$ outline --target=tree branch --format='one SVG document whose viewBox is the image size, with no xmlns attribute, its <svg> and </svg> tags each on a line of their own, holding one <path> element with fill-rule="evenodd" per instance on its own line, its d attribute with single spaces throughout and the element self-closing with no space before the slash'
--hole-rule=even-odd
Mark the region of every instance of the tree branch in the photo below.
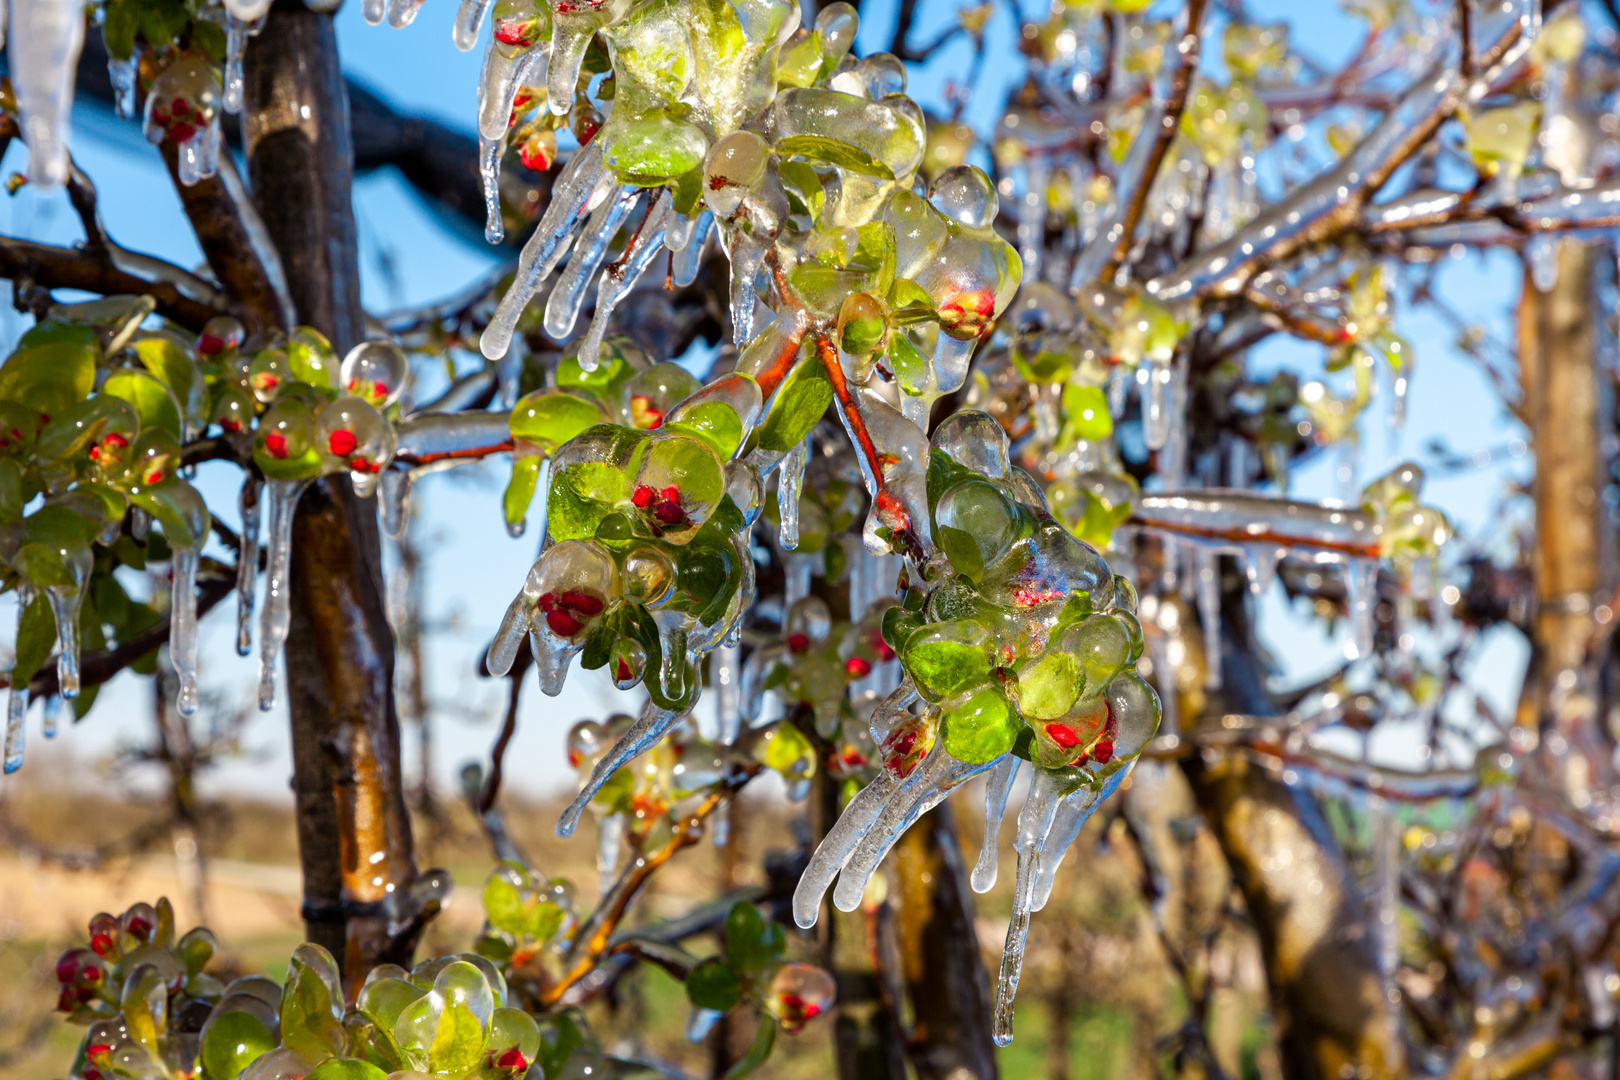
<svg viewBox="0 0 1620 1080">
<path fill-rule="evenodd" d="M 19 286 L 36 285 L 48 289 L 65 288 L 76 289 L 105 296 L 124 294 L 149 295 L 156 301 L 158 314 L 195 331 L 224 310 L 217 290 L 179 268 L 145 256 L 134 256 L 141 266 L 161 268 L 162 277 L 143 276 L 116 264 L 127 259 L 99 260 L 87 250 L 64 248 L 0 235 L 0 278 L 11 280 Z M 185 280 L 186 290 L 175 282 Z"/>
</svg>

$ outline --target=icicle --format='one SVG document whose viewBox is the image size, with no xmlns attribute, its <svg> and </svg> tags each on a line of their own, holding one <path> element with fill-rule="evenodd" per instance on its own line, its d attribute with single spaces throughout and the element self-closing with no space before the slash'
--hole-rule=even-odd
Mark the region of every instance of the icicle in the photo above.
<svg viewBox="0 0 1620 1080">
<path fill-rule="evenodd" d="M 14 680 L 11 685 L 8 700 L 8 712 L 4 744 L 4 756 L 3 771 L 8 774 L 20 768 L 23 762 L 25 733 L 24 724 L 28 700 L 28 687 L 26 681 L 20 685 Z M 15 591 L 18 608 L 16 640 L 20 640 L 24 617 L 35 596 L 35 590 L 23 580 Z"/>
<path fill-rule="evenodd" d="M 799 506 L 802 490 L 803 477 L 808 458 L 809 440 L 808 436 L 788 453 L 779 466 L 778 480 L 779 541 L 782 548 L 791 551 L 797 549 L 799 542 Z"/>
<path fill-rule="evenodd" d="M 1025 191 L 1019 206 L 1017 236 L 1025 281 L 1039 280 L 1041 256 L 1045 245 L 1045 231 L 1047 212 L 1046 193 L 1050 177 L 1050 164 L 1043 155 L 1027 158 L 1024 168 Z"/>
<path fill-rule="evenodd" d="M 243 58 L 250 24 L 227 13 L 226 24 L 227 49 L 223 77 L 222 108 L 229 113 L 236 114 L 241 112 L 244 102 Z M 131 90 L 131 115 L 133 115 L 133 84 Z"/>
<path fill-rule="evenodd" d="M 1144 439 L 1149 450 L 1158 450 L 1164 447 L 1168 441 L 1173 421 L 1170 394 L 1172 371 L 1168 360 L 1152 359 L 1140 370 L 1142 425 Z"/>
<path fill-rule="evenodd" d="M 993 1039 L 998 1046 L 1010 1045 L 1013 1035 L 1014 1002 L 1025 952 L 1037 867 L 1060 800 L 1063 794 L 1055 775 L 1037 767 L 1028 797 L 1018 818 L 1018 832 L 1015 844 L 1017 863 L 1012 909 L 998 981 L 993 1026 Z"/>
<path fill-rule="evenodd" d="M 794 553 L 784 556 L 784 611 L 790 610 L 799 600 L 809 595 L 811 582 L 815 565 L 819 561 L 818 557 Z"/>
<path fill-rule="evenodd" d="M 260 480 L 250 476 L 245 480 L 239 496 L 241 527 L 238 556 L 236 589 L 238 598 L 237 651 L 242 656 L 250 655 L 252 647 L 252 632 L 251 627 L 258 567 L 260 526 L 259 517 L 259 501 L 262 485 Z"/>
<path fill-rule="evenodd" d="M 42 733 L 48 739 L 54 739 L 58 732 L 58 725 L 63 702 L 63 698 L 58 694 L 49 694 L 44 701 L 42 711 Z"/>
<path fill-rule="evenodd" d="M 560 175 L 550 203 L 538 226 L 523 248 L 515 278 L 480 340 L 480 348 L 486 358 L 497 359 L 507 351 L 518 319 L 527 305 L 564 254 L 580 222 L 600 198 L 605 198 L 615 185 L 615 178 L 604 166 L 601 148 L 595 139 L 573 157 Z"/>
<path fill-rule="evenodd" d="M 999 760 L 986 780 L 985 799 L 985 824 L 981 852 L 971 875 L 971 886 L 975 893 L 985 893 L 994 887 L 997 878 L 998 862 L 999 830 L 1006 806 L 1021 760 L 1011 753 Z"/>
<path fill-rule="evenodd" d="M 561 116 L 569 112 L 573 103 L 581 64 L 591 41 L 598 27 L 594 21 L 576 15 L 568 18 L 553 18 L 548 85 L 548 106 L 553 114 Z"/>
<path fill-rule="evenodd" d="M 496 362 L 497 398 L 503 411 L 514 407 L 520 394 L 520 386 L 526 351 L 520 341 L 514 343 L 503 357 Z"/>
<path fill-rule="evenodd" d="M 665 226 L 671 211 L 671 201 L 660 192 L 651 197 L 646 216 L 619 259 L 604 268 L 599 280 L 595 313 L 579 348 L 578 360 L 583 371 L 593 371 L 597 367 L 601 344 L 618 303 L 629 294 L 653 260 L 662 250 Z"/>
<path fill-rule="evenodd" d="M 755 282 L 767 252 L 767 242 L 748 234 L 739 234 L 731 239 L 728 253 L 731 263 L 730 304 L 734 343 L 740 351 L 755 335 L 755 312 L 757 300 Z"/>
<path fill-rule="evenodd" d="M 1398 456 L 1402 433 L 1406 417 L 1407 398 L 1410 382 L 1410 368 L 1404 358 L 1401 366 L 1392 373 L 1392 397 L 1388 423 L 1388 445 L 1385 451 L 1391 456 Z"/>
<path fill-rule="evenodd" d="M 109 80 L 114 94 L 115 114 L 122 119 L 132 119 L 135 115 L 135 97 L 136 91 L 137 57 L 132 54 L 129 58 L 119 59 L 109 56 L 108 63 Z"/>
<path fill-rule="evenodd" d="M 849 861 L 855 850 L 902 784 L 885 768 L 867 786 L 857 793 L 815 850 L 795 890 L 793 901 L 794 918 L 797 925 L 807 929 L 818 920 L 821 901 L 827 890 Z"/>
<path fill-rule="evenodd" d="M 462 0 L 453 27 L 452 37 L 456 48 L 464 52 L 470 51 L 476 43 L 483 22 L 494 0 Z"/>
<path fill-rule="evenodd" d="M 485 240 L 491 244 L 501 244 L 505 238 L 504 223 L 501 211 L 499 184 L 500 164 L 506 145 L 504 136 L 496 138 L 480 136 L 479 145 L 479 173 L 486 206 Z"/>
<path fill-rule="evenodd" d="M 1346 653 L 1353 658 L 1370 656 L 1373 650 L 1375 625 L 1376 584 L 1378 565 L 1377 560 L 1362 557 L 1349 559 L 1344 569 L 1347 610 L 1352 624 L 1353 643 Z"/>
<path fill-rule="evenodd" d="M 613 813 L 602 816 L 598 821 L 596 865 L 601 895 L 606 896 L 615 882 L 621 855 L 626 827 L 625 814 Z"/>
<path fill-rule="evenodd" d="M 1251 591 L 1257 598 L 1269 591 L 1275 579 L 1276 567 L 1284 550 L 1273 544 L 1260 543 L 1244 546 L 1244 564 L 1246 576 Z"/>
<path fill-rule="evenodd" d="M 387 16 L 388 21 L 391 27 L 401 29 L 410 25 L 416 17 L 424 0 L 390 0 Z"/>
<path fill-rule="evenodd" d="M 375 26 L 382 22 L 386 14 L 387 0 L 362 0 L 361 5 L 362 17 L 367 24 Z"/>
<path fill-rule="evenodd" d="M 900 836 L 922 816 L 973 776 L 990 769 L 994 761 L 972 764 L 959 761 L 937 745 L 927 758 L 907 776 L 865 835 L 845 866 L 833 894 L 833 903 L 840 911 L 851 912 L 858 908 L 871 877 Z"/>
<path fill-rule="evenodd" d="M 573 834 L 584 811 L 597 794 L 620 768 L 657 743 L 685 714 L 660 708 L 649 700 L 644 706 L 640 717 L 594 766 L 591 776 L 581 791 L 561 815 L 556 825 L 556 834 L 563 839 Z"/>
<path fill-rule="evenodd" d="M 264 712 L 273 709 L 275 702 L 275 664 L 286 640 L 289 627 L 291 534 L 297 502 L 310 481 L 306 479 L 292 480 L 267 480 L 264 486 L 264 497 L 268 508 L 267 521 L 269 549 L 264 606 L 260 621 L 259 706 Z"/>
<path fill-rule="evenodd" d="M 742 721 L 741 676 L 741 645 L 727 643 L 711 653 L 711 677 L 717 699 L 717 741 L 724 746 L 732 745 L 739 735 Z"/>
<path fill-rule="evenodd" d="M 689 286 L 695 281 L 709 237 L 714 228 L 711 210 L 704 208 L 698 217 L 692 237 L 675 255 L 671 269 L 673 284 L 679 287 Z"/>
<path fill-rule="evenodd" d="M 171 568 L 172 580 L 169 653 L 179 684 L 175 707 L 183 717 L 195 714 L 198 705 L 197 676 L 198 633 L 197 622 L 196 577 L 200 552 L 198 546 L 174 547 Z"/>
<path fill-rule="evenodd" d="M 404 534 L 409 516 L 409 501 L 413 478 L 412 470 L 395 468 L 385 471 L 379 481 L 378 500 L 384 532 L 390 539 L 399 540 Z"/>
<path fill-rule="evenodd" d="M 80 691 L 79 665 L 80 649 L 79 615 L 83 599 L 83 583 L 89 578 L 89 571 L 86 567 L 82 574 L 75 575 L 78 583 L 71 585 L 55 585 L 46 587 L 46 598 L 55 619 L 58 644 L 57 670 L 59 691 L 64 698 L 76 698 Z"/>
<path fill-rule="evenodd" d="M 1532 284 L 1542 294 L 1550 293 L 1557 285 L 1559 274 L 1558 254 L 1559 240 L 1554 233 L 1539 233 L 1526 242 L 1523 249 L 1523 255 L 1530 268 Z"/>
<path fill-rule="evenodd" d="M 220 125 L 217 115 L 206 125 L 178 145 L 178 175 L 182 185 L 191 186 L 217 173 L 217 158 L 220 139 Z"/>
<path fill-rule="evenodd" d="M 573 246 L 573 253 L 550 293 L 544 314 L 544 330 L 555 340 L 564 342 L 574 328 L 588 288 L 614 237 L 644 190 L 637 185 L 620 185 L 617 193 L 603 202 L 592 215 Z"/>
<path fill-rule="evenodd" d="M 1213 547 L 1198 545 L 1195 552 L 1196 566 L 1196 589 L 1197 603 L 1204 637 L 1205 675 L 1205 688 L 1218 689 L 1222 684 L 1221 656 L 1221 592 L 1219 572 L 1219 551 Z"/>
<path fill-rule="evenodd" d="M 20 119 L 21 133 L 29 150 L 28 181 L 43 189 L 53 189 L 67 180 L 69 165 L 70 120 L 78 59 L 82 47 L 85 24 L 83 0 L 11 0 L 8 51 L 9 68 Z"/>
<path fill-rule="evenodd" d="M 1042 911 L 1050 898 L 1057 873 L 1068 852 L 1098 806 L 1118 789 L 1137 764 L 1133 759 L 1126 767 L 1113 774 L 1096 790 L 1082 789 L 1071 794 L 1060 803 L 1039 859 L 1031 907 L 1034 912 Z"/>
</svg>

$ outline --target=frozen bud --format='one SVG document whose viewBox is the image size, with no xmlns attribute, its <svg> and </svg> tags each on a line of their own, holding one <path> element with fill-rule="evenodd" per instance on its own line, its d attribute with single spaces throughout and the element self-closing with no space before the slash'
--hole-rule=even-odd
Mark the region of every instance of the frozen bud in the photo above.
<svg viewBox="0 0 1620 1080">
<path fill-rule="evenodd" d="M 368 341 L 355 346 L 344 358 L 339 369 L 339 384 L 345 392 L 360 398 L 377 409 L 383 409 L 395 402 L 403 391 L 408 374 L 408 361 L 403 351 L 391 342 L 381 341 Z"/>
<path fill-rule="evenodd" d="M 1038 720 L 1032 726 L 1036 736 L 1033 747 L 1038 763 L 1051 769 L 1079 763 L 1091 756 L 1106 765 L 1113 757 L 1112 724 L 1109 705 L 1101 696 L 1079 700 L 1065 715 L 1049 720 Z"/>
<path fill-rule="evenodd" d="M 866 355 L 882 348 L 888 332 L 886 305 L 869 293 L 859 292 L 847 296 L 839 310 L 837 327 L 841 349 L 853 355 Z"/>
<path fill-rule="evenodd" d="M 269 475 L 284 475 L 287 467 L 308 455 L 313 447 L 315 436 L 315 419 L 307 405 L 297 398 L 289 398 L 275 404 L 263 417 L 257 429 L 254 444 L 254 458 Z"/>
<path fill-rule="evenodd" d="M 130 907 L 119 919 L 120 930 L 127 936 L 130 944 L 149 944 L 155 936 L 158 928 L 158 914 L 152 904 L 139 902 Z"/>
<path fill-rule="evenodd" d="M 748 131 L 737 131 L 717 141 L 709 150 L 704 162 L 703 198 L 718 218 L 729 218 L 736 212 L 743 199 L 759 182 L 763 176 L 770 156 L 770 147 L 759 135 Z"/>
<path fill-rule="evenodd" d="M 157 144 L 168 141 L 178 144 L 187 142 L 212 123 L 218 115 L 222 88 L 213 66 L 200 58 L 188 57 L 170 66 L 154 79 L 147 97 L 144 118 L 144 135 L 150 143 Z"/>
<path fill-rule="evenodd" d="M 120 954 L 117 940 L 118 920 L 109 913 L 99 913 L 89 921 L 90 947 L 97 955 L 107 959 L 117 959 Z"/>
<path fill-rule="evenodd" d="M 576 639 L 591 622 L 603 614 L 608 602 L 618 594 L 618 573 L 612 557 L 599 544 L 571 539 L 558 544 L 546 551 L 531 572 L 525 591 L 534 603 L 533 625 L 548 631 L 558 639 Z"/>
<path fill-rule="evenodd" d="M 702 384 L 692 375 L 673 363 L 664 362 L 639 372 L 629 381 L 626 391 L 627 414 L 626 419 L 630 426 L 643 430 L 652 430 L 661 426 L 669 412 L 677 405 L 701 389 Z"/>
<path fill-rule="evenodd" d="M 611 676 L 616 688 L 620 690 L 629 690 L 642 681 L 647 663 L 647 654 L 645 648 L 637 641 L 627 638 L 621 638 L 615 643 L 613 659 L 611 663 Z"/>
<path fill-rule="evenodd" d="M 512 55 L 551 36 L 551 12 L 548 3 L 532 0 L 497 0 L 493 14 L 493 36 L 503 54 Z"/>
<path fill-rule="evenodd" d="M 172 478 L 181 461 L 181 448 L 171 435 L 159 428 L 149 428 L 138 437 L 128 452 L 125 476 L 132 483 L 148 487 L 160 485 Z"/>
<path fill-rule="evenodd" d="M 578 769 L 591 766 L 614 740 L 602 725 L 592 720 L 582 720 L 573 725 L 568 732 L 566 744 L 569 763 L 571 767 Z"/>
<path fill-rule="evenodd" d="M 256 355 L 249 366 L 248 375 L 249 385 L 255 397 L 262 403 L 269 403 L 275 400 L 282 387 L 293 379 L 285 350 L 278 347 L 263 350 Z"/>
<path fill-rule="evenodd" d="M 827 1011 L 833 1003 L 836 991 L 834 979 L 827 971 L 815 966 L 798 962 L 787 962 L 778 969 L 771 979 L 767 996 L 767 1009 L 781 1024 L 784 1030 L 791 1034 L 799 1031 L 811 1020 Z"/>
<path fill-rule="evenodd" d="M 998 213 L 998 200 L 993 183 L 983 171 L 971 165 L 961 165 L 945 171 L 935 182 L 928 199 L 941 214 L 965 227 L 976 230 L 990 228 Z"/>
<path fill-rule="evenodd" d="M 798 599 L 790 610 L 785 621 L 785 640 L 790 653 L 803 653 L 827 640 L 831 627 L 831 615 L 825 603 L 819 598 L 811 596 Z"/>
<path fill-rule="evenodd" d="M 936 429 L 931 441 L 933 447 L 961 466 L 991 479 L 997 479 L 1007 476 L 1010 466 L 1009 438 L 1001 425 L 987 413 L 975 409 L 956 413 L 942 421 Z"/>
<path fill-rule="evenodd" d="M 360 397 L 348 394 L 323 408 L 317 417 L 315 447 L 329 470 L 347 469 L 351 474 L 357 494 L 364 497 L 375 489 L 376 478 L 392 460 L 396 447 L 396 438 L 393 428 L 377 409 Z"/>
<path fill-rule="evenodd" d="M 286 349 L 290 372 L 298 380 L 323 389 L 332 389 L 338 385 L 336 381 L 338 364 L 334 349 L 326 337 L 314 328 L 298 325 L 289 336 Z"/>
<path fill-rule="evenodd" d="M 210 418 L 212 423 L 218 426 L 222 432 L 228 435 L 240 433 L 251 427 L 254 415 L 254 404 L 244 391 L 233 385 L 226 385 L 220 392 Z"/>
<path fill-rule="evenodd" d="M 546 172 L 557 157 L 557 144 L 555 131 L 550 129 L 535 130 L 527 135 L 518 146 L 518 156 L 524 166 L 534 172 Z"/>
<path fill-rule="evenodd" d="M 634 548 L 626 555 L 623 567 L 625 599 L 631 602 L 646 605 L 657 605 L 666 599 L 675 581 L 676 569 L 670 557 L 658 548 L 649 545 Z"/>
<path fill-rule="evenodd" d="M 239 348 L 245 337 L 245 329 L 239 321 L 229 316 L 216 316 L 207 322 L 198 336 L 196 351 L 204 358 L 217 360 Z"/>
</svg>

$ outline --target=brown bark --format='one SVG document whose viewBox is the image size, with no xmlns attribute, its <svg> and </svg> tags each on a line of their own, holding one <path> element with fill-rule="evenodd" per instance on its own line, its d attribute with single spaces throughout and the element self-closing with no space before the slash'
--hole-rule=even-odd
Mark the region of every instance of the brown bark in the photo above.
<svg viewBox="0 0 1620 1080">
<path fill-rule="evenodd" d="M 351 992 L 378 962 L 407 963 L 437 899 L 415 897 L 418 877 L 402 779 L 393 683 L 395 655 L 380 571 L 380 542 L 373 502 L 356 498 L 346 477 L 331 477 L 310 486 L 299 503 L 293 530 L 291 633 L 285 650 L 300 854 L 305 884 L 304 914 L 309 937 L 337 955 Z M 244 130 L 249 171 L 260 216 L 281 255 L 298 320 L 325 332 L 340 353 L 363 338 L 351 189 L 352 161 L 348 111 L 331 18 L 294 3 L 278 3 L 246 53 Z"/>
<path fill-rule="evenodd" d="M 903 978 L 912 1008 L 911 1058 L 920 1080 L 993 1080 L 998 1074 L 991 1024 L 992 1007 L 987 976 L 974 923 L 974 910 L 951 806 L 946 801 L 927 814 L 897 843 L 895 869 L 899 885 L 898 934 Z"/>
<path fill-rule="evenodd" d="M 1557 284 L 1547 293 L 1538 291 L 1526 270 L 1519 316 L 1522 417 L 1531 429 L 1536 465 L 1534 477 L 1535 537 L 1533 568 L 1538 606 L 1534 629 L 1535 657 L 1525 691 L 1522 722 L 1535 723 L 1549 682 L 1562 672 L 1583 667 L 1592 624 L 1590 612 L 1594 593 L 1601 587 L 1609 537 L 1604 536 L 1599 501 L 1605 478 L 1598 447 L 1600 392 L 1596 363 L 1594 274 L 1595 249 L 1568 239 L 1559 243 Z"/>
<path fill-rule="evenodd" d="M 1367 915 L 1350 884 L 1343 860 L 1310 794 L 1239 754 L 1208 759 L 1196 754 L 1181 760 L 1199 807 L 1223 851 L 1257 934 L 1266 966 L 1284 1073 L 1291 1080 L 1333 1080 L 1352 1075 L 1368 1080 L 1404 1077 L 1407 1070 L 1396 1005 L 1386 1000 Z M 1265 715 L 1275 711 L 1262 686 L 1261 657 L 1246 610 L 1247 586 L 1230 571 L 1223 576 L 1223 638 L 1247 647 L 1222 650 L 1223 690 L 1207 703 L 1201 722 L 1217 724 L 1226 712 Z"/>
</svg>

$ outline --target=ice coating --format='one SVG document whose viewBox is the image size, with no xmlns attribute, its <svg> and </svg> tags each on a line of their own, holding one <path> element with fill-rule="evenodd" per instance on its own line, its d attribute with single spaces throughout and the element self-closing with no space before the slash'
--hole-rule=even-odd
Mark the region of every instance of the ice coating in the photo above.
<svg viewBox="0 0 1620 1080">
<path fill-rule="evenodd" d="M 782 461 L 778 468 L 779 543 L 787 551 L 795 550 L 799 545 L 799 505 L 808 453 L 808 438 L 795 446 Z"/>
<path fill-rule="evenodd" d="M 136 100 L 137 59 L 133 56 L 121 59 L 109 55 L 108 64 L 109 81 L 114 91 L 115 113 L 121 118 L 128 119 L 134 116 Z"/>
<path fill-rule="evenodd" d="M 1012 911 L 1001 966 L 998 973 L 993 1021 L 993 1039 L 999 1047 L 1012 1042 L 1014 1001 L 1021 974 L 1035 890 L 1037 870 L 1043 848 L 1052 829 L 1060 801 L 1067 793 L 1060 782 L 1050 774 L 1037 770 L 1030 793 L 1018 818 L 1018 830 L 1014 844 L 1017 859 Z"/>
<path fill-rule="evenodd" d="M 177 147 L 179 180 L 188 187 L 216 173 L 220 139 L 219 114 L 222 107 L 223 90 L 211 64 L 203 60 L 187 57 L 169 66 L 154 80 L 147 96 L 143 124 L 144 135 L 150 143 L 173 142 Z"/>
<path fill-rule="evenodd" d="M 253 615 L 259 556 L 260 517 L 259 513 L 262 481 L 250 474 L 244 481 L 239 497 L 241 524 L 238 554 L 236 588 L 238 602 L 237 635 L 236 647 L 239 655 L 246 657 L 251 654 L 252 642 L 251 620 Z"/>
<path fill-rule="evenodd" d="M 1132 516 L 1143 525 L 1189 537 L 1240 544 L 1270 542 L 1287 547 L 1302 547 L 1350 555 L 1377 554 L 1383 529 L 1373 514 L 1359 510 L 1222 489 L 1207 489 L 1142 496 Z"/>
<path fill-rule="evenodd" d="M 199 545 L 174 546 L 171 570 L 172 577 L 171 622 L 169 652 L 178 680 L 176 707 L 183 717 L 195 714 L 198 704 L 197 677 L 198 639 L 196 577 L 200 553 Z"/>
<path fill-rule="evenodd" d="M 70 119 L 78 59 L 82 47 L 85 23 L 83 0 L 15 0 L 9 5 L 8 66 L 19 113 L 21 133 L 29 149 L 28 181 L 48 191 L 66 182 L 69 170 Z"/>
<path fill-rule="evenodd" d="M 728 643 L 721 646 L 711 654 L 711 675 L 716 697 L 717 741 L 723 745 L 735 743 L 741 729 L 743 718 L 741 644 Z"/>
<path fill-rule="evenodd" d="M 297 502 L 310 481 L 306 479 L 270 480 L 265 481 L 263 495 L 267 510 L 268 554 L 264 603 L 260 619 L 259 708 L 266 712 L 275 706 L 275 666 L 287 638 L 290 623 L 291 557 L 292 530 Z"/>
<path fill-rule="evenodd" d="M 513 285 L 502 299 L 494 317 L 480 339 L 480 349 L 488 359 L 498 359 L 507 352 L 519 316 L 565 253 L 580 222 L 599 200 L 608 196 L 614 184 L 614 179 L 603 163 L 600 145 L 593 140 L 572 158 L 558 178 L 550 204 L 522 252 Z"/>
<path fill-rule="evenodd" d="M 621 185 L 616 193 L 601 203 L 587 222 L 580 237 L 574 244 L 572 256 L 550 293 L 544 315 L 544 328 L 555 340 L 564 341 L 571 334 L 593 276 L 599 268 L 611 242 L 631 210 L 641 197 L 642 189 L 632 185 Z"/>
<path fill-rule="evenodd" d="M 46 586 L 44 593 L 55 622 L 58 648 L 57 671 L 59 692 L 63 698 L 71 699 L 78 696 L 80 689 L 79 667 L 80 637 L 79 615 L 86 587 L 93 569 L 93 558 L 87 546 L 63 551 L 63 561 L 74 580 L 72 584 Z"/>
<path fill-rule="evenodd" d="M 493 0 L 462 0 L 453 25 L 452 36 L 456 48 L 463 52 L 470 51 L 476 43 L 482 23 L 493 4 Z"/>
<path fill-rule="evenodd" d="M 1120 787 L 1137 765 L 1133 760 L 1128 766 L 1107 779 L 1101 788 L 1096 790 L 1082 788 L 1061 801 L 1054 815 L 1053 823 L 1040 853 L 1031 911 L 1038 912 L 1043 909 L 1050 897 L 1057 872 L 1073 844 L 1097 807 Z"/>
<path fill-rule="evenodd" d="M 556 834 L 563 839 L 572 836 L 586 808 L 619 768 L 631 761 L 661 740 L 681 717 L 680 713 L 659 708 L 649 701 L 634 724 L 593 767 L 591 776 L 581 791 L 560 816 L 556 826 Z"/>
<path fill-rule="evenodd" d="M 587 372 L 595 370 L 598 364 L 602 341 L 617 305 L 635 286 L 643 274 L 662 250 L 666 223 L 671 213 L 670 201 L 655 194 L 643 221 L 620 258 L 603 269 L 599 279 L 595 312 L 586 334 L 580 343 L 578 357 L 581 368 Z"/>
</svg>

